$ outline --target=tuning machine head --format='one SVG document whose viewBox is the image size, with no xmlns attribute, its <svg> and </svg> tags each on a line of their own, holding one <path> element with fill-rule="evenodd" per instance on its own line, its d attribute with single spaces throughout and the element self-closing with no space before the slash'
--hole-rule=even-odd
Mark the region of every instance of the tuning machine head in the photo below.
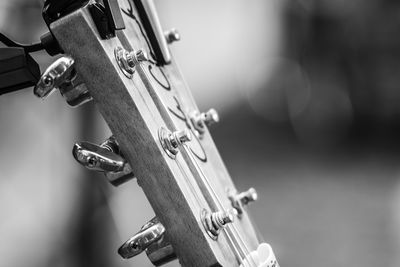
<svg viewBox="0 0 400 267">
<path fill-rule="evenodd" d="M 59 89 L 61 93 L 66 100 L 69 105 L 74 106 L 78 106 L 84 104 L 92 99 L 85 85 L 79 78 L 76 72 L 75 67 L 75 62 L 73 58 L 67 55 L 64 55 L 51 64 L 42 75 L 38 82 L 34 88 L 34 94 L 38 97 L 44 99 L 51 93 L 56 89 Z"/>
<path fill-rule="evenodd" d="M 167 44 L 170 44 L 176 41 L 179 41 L 180 39 L 180 35 L 177 29 L 173 28 L 169 30 L 164 32 L 164 34 Z"/>
<path fill-rule="evenodd" d="M 135 177 L 130 166 L 120 153 L 118 144 L 113 136 L 112 136 L 100 145 L 92 144 L 94 143 L 84 142 L 76 143 L 73 148 L 72 152 L 75 159 L 82 165 L 90 170 L 103 172 L 111 184 L 117 186 Z"/>
<path fill-rule="evenodd" d="M 193 111 L 189 116 L 191 121 L 194 128 L 197 132 L 200 138 L 201 137 L 202 137 L 205 131 L 205 126 L 210 126 L 214 124 L 219 122 L 219 116 L 216 110 L 212 108 L 205 112 L 200 113 L 199 111 Z"/>
<path fill-rule="evenodd" d="M 119 67 L 123 73 L 127 78 L 131 79 L 133 74 L 135 73 L 135 66 L 141 62 L 148 61 L 149 59 L 147 54 L 143 49 L 134 51 L 128 51 L 121 47 L 116 47 L 114 50 L 114 55 Z"/>
<path fill-rule="evenodd" d="M 155 266 L 160 266 L 172 260 L 176 259 L 176 255 L 171 245 L 165 236 L 165 228 L 159 221 L 157 217 L 155 217 L 143 226 L 140 231 L 126 241 L 118 250 L 119 255 L 126 259 L 131 258 L 145 251 L 148 257 Z"/>
<path fill-rule="evenodd" d="M 258 195 L 255 189 L 253 188 L 249 188 L 248 190 L 240 193 L 236 193 L 236 191 L 232 190 L 228 190 L 228 197 L 231 201 L 232 207 L 237 211 L 239 216 L 243 214 L 243 210 L 244 206 L 248 205 L 249 203 L 254 202 L 258 199 Z"/>
<path fill-rule="evenodd" d="M 167 154 L 169 156 L 174 159 L 177 154 L 179 151 L 179 146 L 180 146 L 185 143 L 191 141 L 192 139 L 191 131 L 188 129 L 172 132 L 162 127 L 159 130 L 159 140 L 164 150 Z"/>
</svg>

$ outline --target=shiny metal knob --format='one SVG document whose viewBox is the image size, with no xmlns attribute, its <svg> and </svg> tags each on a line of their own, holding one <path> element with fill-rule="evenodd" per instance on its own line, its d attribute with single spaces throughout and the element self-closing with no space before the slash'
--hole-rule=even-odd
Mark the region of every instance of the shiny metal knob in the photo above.
<svg viewBox="0 0 400 267">
<path fill-rule="evenodd" d="M 43 99 L 47 97 L 55 89 L 59 89 L 61 93 L 66 100 L 69 105 L 74 106 L 78 106 L 84 104 L 92 99 L 84 83 L 79 78 L 75 70 L 74 65 L 75 63 L 73 58 L 67 55 L 58 59 L 50 65 L 42 75 L 39 81 L 34 89 L 34 94 L 38 97 Z"/>
<path fill-rule="evenodd" d="M 114 50 L 114 55 L 119 67 L 126 77 L 131 78 L 135 71 L 135 66 L 140 62 L 149 61 L 148 56 L 146 52 L 144 50 L 128 51 L 121 47 L 116 47 Z"/>
<path fill-rule="evenodd" d="M 216 110 L 214 109 L 209 109 L 207 112 L 199 114 L 201 118 L 207 126 L 209 126 L 215 123 L 219 122 L 219 116 Z"/>
<path fill-rule="evenodd" d="M 50 65 L 42 75 L 39 81 L 34 89 L 34 93 L 37 97 L 44 98 L 50 94 L 54 89 L 58 89 L 64 83 L 71 80 L 75 74 L 74 71 L 74 59 L 69 56 L 63 56 L 58 59 Z"/>
<path fill-rule="evenodd" d="M 191 141 L 192 139 L 191 131 L 188 129 L 172 132 L 162 127 L 159 131 L 159 139 L 161 144 L 163 148 L 171 158 L 175 158 L 175 155 L 179 152 L 178 147 L 184 143 L 187 142 Z"/>
<path fill-rule="evenodd" d="M 103 172 L 111 184 L 117 186 L 133 178 L 134 178 L 131 167 L 127 162 L 120 154 L 119 147 L 116 142 L 115 138 L 111 137 L 104 142 L 100 146 L 98 145 L 87 142 L 76 143 L 73 148 L 72 152 L 75 159 L 82 165 L 87 168 L 91 170 Z"/>
<path fill-rule="evenodd" d="M 171 134 L 170 134 L 169 138 L 171 143 L 174 148 L 177 148 L 179 145 L 192 140 L 192 136 L 189 129 L 185 129 L 184 130 L 176 131 Z"/>
<path fill-rule="evenodd" d="M 170 44 L 176 41 L 179 41 L 180 39 L 180 35 L 177 29 L 173 28 L 169 30 L 164 32 L 164 35 L 166 40 L 168 44 Z"/>
<path fill-rule="evenodd" d="M 251 188 L 237 195 L 237 199 L 240 200 L 243 205 L 247 205 L 251 202 L 257 201 L 258 195 L 255 189 L 253 188 Z"/>
<path fill-rule="evenodd" d="M 230 209 L 221 211 L 213 212 L 208 212 L 205 208 L 202 212 L 201 216 L 201 220 L 206 231 L 211 238 L 216 239 L 218 236 L 220 232 L 225 226 L 226 224 L 234 222 L 234 219 L 238 212 L 234 209 Z"/>
<path fill-rule="evenodd" d="M 142 227 L 139 232 L 132 237 L 127 240 L 118 250 L 120 256 L 126 259 L 133 257 L 145 251 L 148 247 L 162 238 L 165 232 L 165 228 L 159 221 L 157 217 L 155 217 Z"/>
<path fill-rule="evenodd" d="M 219 122 L 219 116 L 216 110 L 214 109 L 210 109 L 206 112 L 201 113 L 197 111 L 193 111 L 189 116 L 193 125 L 195 129 L 198 133 L 200 137 L 204 134 L 206 125 L 209 126 L 215 123 Z"/>
<path fill-rule="evenodd" d="M 238 213 L 239 217 L 243 212 L 243 207 L 247 205 L 251 202 L 257 201 L 258 195 L 254 188 L 251 188 L 246 191 L 237 194 L 231 190 L 232 191 L 228 191 L 228 197 L 231 201 L 232 207 L 235 208 Z"/>
<path fill-rule="evenodd" d="M 149 59 L 147 53 L 143 50 L 138 50 L 134 52 L 135 57 L 138 62 L 142 62 L 150 60 Z M 134 65 L 133 63 L 132 65 Z"/>
<path fill-rule="evenodd" d="M 87 142 L 82 142 L 80 143 L 76 143 L 73 148 L 73 154 L 75 159 L 81 164 L 87 168 L 91 170 L 99 171 L 104 172 L 116 172 L 121 171 L 126 163 L 125 159 L 115 153 L 112 152 L 107 149 L 97 145 Z"/>
</svg>

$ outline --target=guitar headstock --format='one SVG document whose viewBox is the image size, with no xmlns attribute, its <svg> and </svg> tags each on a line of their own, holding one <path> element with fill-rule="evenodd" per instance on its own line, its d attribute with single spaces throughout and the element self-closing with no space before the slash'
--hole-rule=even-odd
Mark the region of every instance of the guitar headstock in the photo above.
<svg viewBox="0 0 400 267">
<path fill-rule="evenodd" d="M 172 42 L 179 40 L 179 34 L 175 29 L 163 32 L 152 0 L 105 0 L 101 3 L 94 1 L 82 1 L 57 18 L 52 13 L 45 15 L 51 32 L 65 55 L 51 65 L 41 78 L 35 89 L 35 95 L 45 98 L 53 89 L 58 88 L 69 103 L 74 106 L 93 100 L 114 135 L 98 146 L 84 141 L 75 145 L 73 151 L 74 157 L 87 168 L 104 172 L 112 185 L 121 185 L 135 177 L 157 215 L 135 235 L 122 245 L 118 252 L 126 259 L 145 251 L 153 263 L 158 266 L 177 257 L 183 266 L 278 266 L 270 246 L 259 241 L 245 208 L 248 203 L 257 199 L 256 191 L 252 189 L 238 193 L 215 146 L 207 127 L 219 121 L 218 113 L 213 109 L 203 112 L 199 110 L 168 48 Z"/>
</svg>

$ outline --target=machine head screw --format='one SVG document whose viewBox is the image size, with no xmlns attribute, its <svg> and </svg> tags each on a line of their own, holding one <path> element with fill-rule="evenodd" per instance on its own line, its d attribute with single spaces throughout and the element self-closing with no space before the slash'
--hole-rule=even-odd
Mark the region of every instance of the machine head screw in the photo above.
<svg viewBox="0 0 400 267">
<path fill-rule="evenodd" d="M 180 39 L 180 35 L 177 29 L 173 28 L 165 32 L 164 33 L 165 38 L 168 44 L 170 44 L 176 41 L 179 41 Z"/>
</svg>

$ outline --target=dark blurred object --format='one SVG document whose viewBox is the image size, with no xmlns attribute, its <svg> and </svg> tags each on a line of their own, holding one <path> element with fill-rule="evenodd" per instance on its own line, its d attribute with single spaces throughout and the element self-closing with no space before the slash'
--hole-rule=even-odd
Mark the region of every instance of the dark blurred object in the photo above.
<svg viewBox="0 0 400 267">
<path fill-rule="evenodd" d="M 24 48 L 12 47 L 8 47 L 6 48 L 0 48 L 0 95 L 3 94 L 19 90 L 28 87 L 36 85 L 36 84 L 40 77 L 40 70 L 39 66 L 31 56 L 27 54 Z"/>
<path fill-rule="evenodd" d="M 398 15 L 400 8 L 399 1 L 357 1 L 353 2 L 339 1 L 298 1 L 288 3 L 285 14 L 287 43 L 286 50 L 288 57 L 293 59 L 300 64 L 309 81 L 311 93 L 309 101 L 300 118 L 295 118 L 300 124 L 295 124 L 295 130 L 300 136 L 308 135 L 306 140 L 312 140 L 331 133 L 338 132 L 338 128 L 343 127 L 342 132 L 348 132 L 343 137 L 343 141 L 356 139 L 384 141 L 388 136 L 394 137 L 399 134 L 400 116 L 400 92 L 399 88 L 400 80 L 400 39 L 397 33 L 400 26 L 400 19 Z"/>
<path fill-rule="evenodd" d="M 45 0 L 44 2 L 43 13 L 43 17 L 47 25 L 61 17 L 66 15 L 81 7 L 90 1 L 86 0 Z"/>
</svg>

